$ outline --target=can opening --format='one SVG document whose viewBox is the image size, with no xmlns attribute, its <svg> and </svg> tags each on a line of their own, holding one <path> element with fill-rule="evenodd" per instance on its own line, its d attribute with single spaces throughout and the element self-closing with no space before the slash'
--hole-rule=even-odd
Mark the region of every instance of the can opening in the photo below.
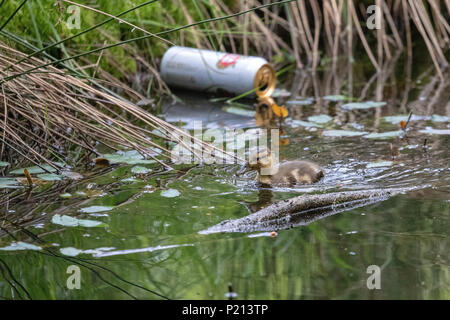
<svg viewBox="0 0 450 320">
<path fill-rule="evenodd" d="M 254 88 L 257 88 L 256 93 L 257 97 L 270 97 L 274 90 L 276 85 L 276 78 L 275 71 L 271 65 L 265 64 L 258 70 L 255 76 L 254 81 Z"/>
</svg>

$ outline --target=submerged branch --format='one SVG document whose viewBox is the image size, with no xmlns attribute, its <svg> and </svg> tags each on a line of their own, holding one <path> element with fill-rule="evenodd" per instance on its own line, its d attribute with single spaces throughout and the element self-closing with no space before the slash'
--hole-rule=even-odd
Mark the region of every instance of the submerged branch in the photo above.
<svg viewBox="0 0 450 320">
<path fill-rule="evenodd" d="M 239 219 L 230 220 L 224 221 L 214 226 L 199 232 L 201 234 L 206 234 L 224 232 L 239 232 L 272 231 L 286 229 L 307 225 L 313 222 L 335 214 L 386 200 L 393 196 L 411 191 L 418 188 L 394 188 L 390 189 L 377 189 L 331 193 L 327 194 L 303 195 L 291 199 L 280 201 L 252 214 Z"/>
</svg>

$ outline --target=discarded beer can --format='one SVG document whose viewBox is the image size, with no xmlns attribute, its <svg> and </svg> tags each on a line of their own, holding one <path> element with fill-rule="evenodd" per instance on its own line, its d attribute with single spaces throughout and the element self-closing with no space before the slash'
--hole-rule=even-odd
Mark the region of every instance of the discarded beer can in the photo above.
<svg viewBox="0 0 450 320">
<path fill-rule="evenodd" d="M 275 88 L 276 82 L 276 77 L 274 69 L 265 58 L 249 56 L 191 48 L 175 46 L 167 50 L 162 59 L 161 66 L 161 74 L 164 81 L 171 86 L 201 91 L 215 92 L 223 90 L 230 93 L 239 94 L 245 93 L 254 90 L 258 97 L 269 97 Z"/>
</svg>

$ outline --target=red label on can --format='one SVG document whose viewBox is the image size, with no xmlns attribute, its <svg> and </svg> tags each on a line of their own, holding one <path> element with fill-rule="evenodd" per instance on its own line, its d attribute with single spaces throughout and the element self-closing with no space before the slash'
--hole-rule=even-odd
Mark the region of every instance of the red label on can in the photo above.
<svg viewBox="0 0 450 320">
<path fill-rule="evenodd" d="M 217 64 L 217 66 L 219 69 L 223 69 L 228 67 L 232 65 L 235 65 L 237 61 L 240 57 L 240 55 L 234 54 L 230 54 L 228 53 L 226 54 L 220 58 Z"/>
</svg>

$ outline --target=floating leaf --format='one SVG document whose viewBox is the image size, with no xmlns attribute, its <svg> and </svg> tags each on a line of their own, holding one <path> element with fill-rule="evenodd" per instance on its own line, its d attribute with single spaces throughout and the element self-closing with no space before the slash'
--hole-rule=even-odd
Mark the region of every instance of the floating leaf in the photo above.
<svg viewBox="0 0 450 320">
<path fill-rule="evenodd" d="M 353 131 L 343 130 L 325 130 L 323 133 L 324 136 L 329 137 L 347 137 L 362 136 L 368 133 L 368 132 Z"/>
<path fill-rule="evenodd" d="M 308 117 L 308 121 L 316 123 L 324 124 L 329 122 L 333 120 L 333 118 L 327 115 L 324 114 L 320 115 L 312 116 Z"/>
<path fill-rule="evenodd" d="M 47 164 L 42 164 L 41 167 L 37 166 L 35 166 L 24 168 L 17 169 L 10 172 L 11 174 L 22 175 L 24 174 L 24 169 L 27 169 L 30 174 L 35 174 L 48 173 L 44 170 L 46 170 L 51 173 L 53 173 L 57 171 L 56 169 Z M 54 163 L 55 165 L 61 167 L 65 166 L 64 165 L 63 163 L 55 162 Z"/>
<path fill-rule="evenodd" d="M 294 128 L 295 128 L 300 126 L 309 128 L 310 127 L 322 128 L 323 127 L 319 124 L 305 121 L 299 120 L 291 120 L 287 122 Z"/>
<path fill-rule="evenodd" d="M 372 108 L 381 107 L 387 105 L 387 103 L 385 102 L 378 102 L 369 101 L 365 102 L 360 102 L 350 103 L 342 105 L 342 108 L 346 110 L 351 110 L 368 109 Z"/>
<path fill-rule="evenodd" d="M 38 174 L 37 177 L 38 178 L 45 181 L 59 181 L 61 180 L 61 176 L 56 174 Z"/>
<path fill-rule="evenodd" d="M 420 130 L 419 132 L 428 134 L 433 135 L 450 135 L 450 129 L 436 129 L 429 127 L 428 127 L 424 130 Z"/>
<path fill-rule="evenodd" d="M 83 178 L 83 177 L 84 176 L 79 173 L 71 171 L 64 171 L 60 174 L 63 176 L 73 180 L 79 180 Z"/>
<path fill-rule="evenodd" d="M 408 119 L 409 115 L 397 115 L 393 116 L 389 116 L 383 117 L 383 120 L 392 124 L 400 124 L 402 121 L 406 123 Z M 430 118 L 431 117 L 421 116 L 415 115 L 413 114 L 410 119 L 410 121 L 416 121 L 425 120 L 429 120 Z"/>
<path fill-rule="evenodd" d="M 446 116 L 444 116 L 433 114 L 431 117 L 431 121 L 434 122 L 450 122 L 450 117 Z M 0 165 L 1 167 L 1 163 Z"/>
<path fill-rule="evenodd" d="M 254 117 L 256 113 L 254 110 L 247 109 L 239 107 L 233 106 L 229 106 L 227 107 L 223 107 L 222 110 L 226 112 L 242 116 L 249 117 Z"/>
<path fill-rule="evenodd" d="M 348 97 L 343 95 L 328 95 L 323 97 L 324 100 L 335 102 L 342 101 L 347 101 L 352 99 Z"/>
<path fill-rule="evenodd" d="M 364 125 L 359 124 L 354 122 L 350 123 L 347 124 L 352 127 L 353 127 L 353 128 L 358 130 L 362 130 L 364 129 Z"/>
<path fill-rule="evenodd" d="M 383 117 L 383 120 L 390 123 L 394 124 L 398 124 L 402 122 L 402 121 L 406 122 L 408 118 L 408 115 L 398 115 L 394 116 L 389 116 Z"/>
<path fill-rule="evenodd" d="M 139 160 L 144 159 L 144 156 L 136 150 L 129 150 L 125 151 L 117 151 L 117 154 L 121 155 L 126 158 L 129 159 Z"/>
<path fill-rule="evenodd" d="M 168 198 L 171 198 L 176 197 L 180 195 L 180 192 L 178 190 L 174 189 L 167 189 L 169 190 L 165 190 L 161 192 L 161 196 Z"/>
<path fill-rule="evenodd" d="M 8 162 L 0 161 L 0 167 L 5 167 L 10 165 Z"/>
<path fill-rule="evenodd" d="M 107 160 L 112 164 L 120 163 L 133 164 L 152 164 L 156 162 L 155 160 L 150 160 L 144 159 L 144 157 L 136 151 L 134 150 L 130 150 L 132 151 L 123 152 L 119 152 L 115 154 L 103 154 L 102 157 L 103 158 Z"/>
<path fill-rule="evenodd" d="M 68 193 L 65 193 L 58 195 L 62 198 L 68 198 L 72 197 L 72 194 Z"/>
<path fill-rule="evenodd" d="M 18 188 L 22 187 L 17 184 L 17 180 L 16 179 L 6 178 L 0 178 L 0 189 L 8 188 L 9 189 Z"/>
<path fill-rule="evenodd" d="M 397 131 L 392 131 L 380 133 L 371 133 L 367 135 L 363 136 L 366 138 L 371 139 L 390 139 L 401 136 L 405 133 L 404 132 L 403 130 L 399 130 Z"/>
<path fill-rule="evenodd" d="M 20 242 L 14 242 L 9 246 L 0 248 L 0 250 L 7 251 L 27 250 L 32 250 L 37 251 L 42 250 L 42 248 L 38 246 L 19 241 Z"/>
<path fill-rule="evenodd" d="M 394 163 L 391 161 L 380 161 L 376 162 L 368 163 L 366 166 L 366 168 L 371 168 L 386 167 L 390 166 Z"/>
<path fill-rule="evenodd" d="M 281 89 L 275 88 L 271 95 L 272 98 L 283 97 L 288 97 L 292 94 L 290 92 L 285 89 Z"/>
<path fill-rule="evenodd" d="M 142 181 L 133 177 L 129 177 L 129 178 L 122 179 L 121 182 L 135 182 Z"/>
<path fill-rule="evenodd" d="M 151 169 L 141 166 L 136 166 L 132 168 L 131 167 L 131 172 L 134 174 L 146 174 L 152 171 Z"/>
<path fill-rule="evenodd" d="M 61 248 L 60 251 L 63 254 L 67 256 L 71 256 L 73 257 L 78 255 L 82 253 L 85 254 L 93 254 L 93 255 L 97 254 L 101 254 L 115 249 L 115 247 L 100 247 L 102 248 L 83 250 L 72 247 L 67 247 L 65 248 Z"/>
<path fill-rule="evenodd" d="M 110 211 L 115 208 L 113 207 L 115 206 L 92 206 L 88 207 L 82 208 L 78 211 L 85 213 L 96 213 L 101 212 Z"/>
<path fill-rule="evenodd" d="M 52 223 L 60 225 L 74 227 L 78 226 L 85 227 L 95 227 L 106 226 L 103 222 L 91 220 L 87 220 L 79 219 L 72 217 L 64 215 L 62 216 L 58 214 L 57 214 L 52 217 Z"/>
<path fill-rule="evenodd" d="M 299 99 L 286 101 L 286 104 L 291 105 L 310 105 L 314 103 L 314 99 L 312 98 L 305 98 L 303 99 Z"/>
<path fill-rule="evenodd" d="M 71 247 L 67 247 L 65 248 L 60 248 L 59 252 L 60 251 L 63 255 L 74 257 L 78 255 L 84 251 L 82 250 Z"/>
<path fill-rule="evenodd" d="M 154 105 L 155 100 L 153 99 L 149 99 L 145 98 L 141 100 L 136 103 L 136 105 L 140 106 L 141 107 L 148 107 Z"/>
</svg>

